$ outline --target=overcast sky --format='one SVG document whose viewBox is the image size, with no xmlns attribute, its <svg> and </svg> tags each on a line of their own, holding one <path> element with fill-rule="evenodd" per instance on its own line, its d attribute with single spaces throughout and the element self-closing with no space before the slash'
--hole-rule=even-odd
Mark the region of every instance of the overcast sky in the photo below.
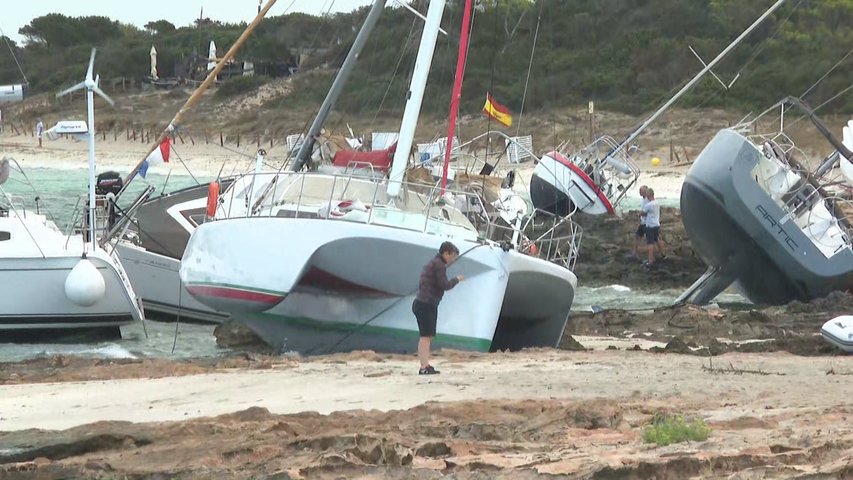
<svg viewBox="0 0 853 480">
<path fill-rule="evenodd" d="M 0 30 L 20 44 L 24 39 L 18 34 L 18 30 L 34 18 L 51 13 L 59 13 L 69 16 L 81 16 L 98 15 L 143 27 L 148 21 L 165 19 L 179 27 L 190 25 L 198 16 L 203 7 L 204 16 L 216 20 L 233 23 L 252 20 L 257 13 L 258 0 L 74 0 L 39 0 L 17 1 L 5 0 L 0 17 Z M 275 16 L 296 11 L 316 14 L 327 11 L 331 5 L 331 12 L 349 12 L 361 6 L 372 4 L 372 0 L 278 0 L 267 16 Z"/>
</svg>

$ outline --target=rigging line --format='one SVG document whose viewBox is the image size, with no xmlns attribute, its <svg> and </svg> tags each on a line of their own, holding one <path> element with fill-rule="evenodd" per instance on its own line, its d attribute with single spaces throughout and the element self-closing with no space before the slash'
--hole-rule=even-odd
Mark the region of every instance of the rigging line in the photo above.
<svg viewBox="0 0 853 480">
<path fill-rule="evenodd" d="M 378 116 L 382 109 L 389 93 L 392 87 L 402 61 L 406 54 L 411 42 L 418 18 L 414 18 L 408 35 L 392 74 L 391 78 L 379 104 L 379 105 L 367 129 L 372 130 L 378 117 Z"/>
<path fill-rule="evenodd" d="M 495 0 L 495 4 L 493 42 L 492 46 L 493 50 L 488 94 L 493 93 L 496 59 L 497 55 L 498 33 L 498 23 L 500 0 Z M 487 132 L 491 132 L 491 127 L 492 119 L 491 115 L 487 115 Z M 487 150 L 486 154 L 488 157 L 488 147 L 490 143 L 490 136 L 487 140 Z"/>
<path fill-rule="evenodd" d="M 539 0 L 540 5 L 533 41 L 525 83 L 519 115 L 516 136 L 519 136 L 523 118 L 524 108 L 529 82 L 538 36 L 543 8 L 544 4 L 544 0 Z"/>
<path fill-rule="evenodd" d="M 853 89 L 853 84 L 852 84 L 847 87 L 815 108 L 812 110 L 816 111 L 831 102 L 845 93 Z"/>
<path fill-rule="evenodd" d="M 804 0 L 799 0 L 771 35 L 762 40 L 753 47 L 753 51 L 750 57 L 737 71 L 737 75 L 740 75 L 748 66 L 752 64 L 766 47 L 769 41 L 777 36 L 788 22 L 792 16 L 798 9 Z M 714 90 L 713 92 L 709 93 L 705 100 L 698 104 L 697 109 L 702 108 L 712 101 L 720 97 L 722 93 L 729 90 Z"/>
<path fill-rule="evenodd" d="M 752 55 L 748 60 L 737 72 L 740 73 L 755 60 L 766 47 L 768 43 L 768 40 L 775 38 L 780 33 L 782 29 L 788 22 L 792 16 L 798 9 L 803 2 L 803 0 L 798 0 L 792 9 L 771 35 L 760 42 L 755 47 Z"/>
<path fill-rule="evenodd" d="M 341 338 L 334 344 L 326 350 L 326 353 L 331 353 L 336 348 L 353 335 L 359 332 L 370 323 L 405 299 L 409 298 L 417 292 L 419 288 L 419 286 L 409 293 L 398 298 L 393 302 L 363 323 L 357 326 Z M 471 247 L 464 252 L 458 255 L 454 262 L 446 266 L 448 267 L 472 251 L 481 247 L 491 245 L 490 243 L 484 242 Z M 311 349 L 306 354 L 311 354 L 317 350 L 320 346 L 319 342 Z M 506 273 L 506 269 L 501 263 L 501 266 Z"/>
<path fill-rule="evenodd" d="M 171 147 L 172 150 L 193 180 L 195 181 L 197 185 L 200 185 L 200 183 L 193 174 L 188 167 L 181 157 L 178 151 L 174 148 L 174 143 Z"/>
<path fill-rule="evenodd" d="M 335 0 L 332 0 L 322 17 L 322 19 L 313 39 L 309 45 L 309 49 L 313 49 L 315 45 L 323 26 L 324 26 L 328 23 L 330 10 L 334 6 Z M 300 133 L 306 133 L 312 118 L 317 116 L 322 105 L 320 102 L 312 111 L 311 115 L 307 116 L 302 128 L 300 129 Z M 294 149 L 293 151 L 289 151 L 287 156 L 278 171 L 280 174 L 289 164 L 291 159 L 295 156 L 299 149 Z M 327 86 L 327 92 L 331 87 L 331 86 L 334 81 L 334 75 Z M 326 2 L 323 5 L 325 9 Z"/>
<path fill-rule="evenodd" d="M 243 156 L 247 158 L 254 159 L 256 157 L 245 152 L 240 151 L 224 145 L 220 145 L 220 147 L 218 148 L 224 149 L 235 154 Z"/>
<path fill-rule="evenodd" d="M 28 84 L 28 81 L 24 72 L 19 62 L 9 41 L 9 36 L 8 38 L 3 31 L 0 27 L 0 36 L 2 36 L 6 44 L 10 51 L 10 53 L 18 68 L 24 80 L 25 84 Z"/>
<path fill-rule="evenodd" d="M 852 49 L 840 60 L 831 68 L 818 80 L 802 94 L 800 95 L 800 99 L 804 99 L 808 94 L 840 65 L 853 53 L 853 49 Z"/>
</svg>

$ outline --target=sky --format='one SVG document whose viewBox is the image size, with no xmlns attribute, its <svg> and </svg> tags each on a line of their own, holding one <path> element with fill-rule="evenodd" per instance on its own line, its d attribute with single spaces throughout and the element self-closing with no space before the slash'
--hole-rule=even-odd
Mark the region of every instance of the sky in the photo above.
<svg viewBox="0 0 853 480">
<path fill-rule="evenodd" d="M 165 19 L 179 27 L 190 25 L 196 19 L 203 7 L 204 17 L 231 23 L 243 21 L 251 21 L 257 13 L 259 0 L 74 0 L 30 0 L 28 1 L 15 1 L 3 6 L 0 18 L 0 29 L 15 42 L 21 43 L 25 40 L 17 31 L 34 18 L 51 13 L 60 13 L 71 17 L 96 15 L 105 16 L 124 23 L 130 23 L 142 28 L 148 21 Z M 315 14 L 327 11 L 331 3 L 331 12 L 349 12 L 361 6 L 373 4 L 371 0 L 278 0 L 267 15 L 276 16 L 297 11 Z"/>
</svg>

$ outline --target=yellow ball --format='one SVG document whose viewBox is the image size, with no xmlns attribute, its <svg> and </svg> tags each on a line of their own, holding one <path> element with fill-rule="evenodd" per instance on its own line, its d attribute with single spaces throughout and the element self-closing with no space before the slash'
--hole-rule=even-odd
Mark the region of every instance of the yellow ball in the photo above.
<svg viewBox="0 0 853 480">
<path fill-rule="evenodd" d="M 654 166 L 658 166 L 659 165 L 661 161 L 659 158 L 655 157 L 651 160 L 651 164 Z"/>
</svg>

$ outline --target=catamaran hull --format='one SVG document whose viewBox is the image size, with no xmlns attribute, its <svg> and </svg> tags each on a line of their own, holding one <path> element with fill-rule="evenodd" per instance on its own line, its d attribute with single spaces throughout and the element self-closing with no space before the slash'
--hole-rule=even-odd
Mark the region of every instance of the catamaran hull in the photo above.
<svg viewBox="0 0 853 480">
<path fill-rule="evenodd" d="M 231 313 L 262 336 L 270 344 L 288 350 L 311 354 L 362 349 L 390 352 L 412 352 L 416 347 L 418 330 L 411 308 L 421 269 L 436 252 L 444 237 L 405 230 L 345 221 L 275 218 L 245 218 L 219 221 L 202 225 L 194 232 L 181 263 L 181 276 L 189 292 L 204 304 Z M 575 275 L 560 266 L 511 251 L 467 241 L 456 241 L 463 255 L 448 271 L 449 275 L 464 274 L 466 280 L 446 294 L 439 308 L 436 345 L 476 351 L 557 346 L 566 324 L 576 285 Z"/>
<path fill-rule="evenodd" d="M 610 202 L 587 174 L 559 153 L 552 152 L 542 156 L 537 165 L 531 178 L 530 190 L 531 200 L 536 208 L 550 212 L 560 216 L 565 216 L 573 212 L 575 206 L 582 212 L 593 215 L 612 214 L 614 210 Z"/>
<path fill-rule="evenodd" d="M 181 285 L 179 276 L 180 260 L 148 251 L 145 249 L 120 241 L 115 248 L 137 295 L 141 298 L 148 318 L 158 314 L 185 320 L 212 323 L 221 323 L 227 319 L 228 315 L 214 310 L 199 302 Z"/>
<path fill-rule="evenodd" d="M 784 222 L 785 213 L 751 175 L 761 153 L 749 140 L 732 130 L 723 130 L 715 136 L 695 161 L 684 181 L 681 197 L 681 213 L 684 226 L 693 247 L 713 272 L 705 290 L 697 285 L 692 294 L 682 296 L 693 303 L 705 304 L 734 282 L 751 301 L 763 304 L 782 304 L 794 300 L 806 301 L 826 295 L 835 290 L 847 290 L 853 287 L 853 254 L 848 247 L 828 259 L 792 221 Z"/>
<path fill-rule="evenodd" d="M 85 307 L 73 303 L 65 294 L 65 280 L 80 260 L 79 256 L 36 258 L 7 258 L 0 260 L 0 280 L 3 301 L 0 301 L 0 330 L 67 329 L 89 329 L 114 328 L 142 319 L 135 300 L 129 296 L 118 271 L 113 264 L 90 254 L 89 259 L 97 268 L 105 281 L 105 295 L 93 305 Z"/>
</svg>

